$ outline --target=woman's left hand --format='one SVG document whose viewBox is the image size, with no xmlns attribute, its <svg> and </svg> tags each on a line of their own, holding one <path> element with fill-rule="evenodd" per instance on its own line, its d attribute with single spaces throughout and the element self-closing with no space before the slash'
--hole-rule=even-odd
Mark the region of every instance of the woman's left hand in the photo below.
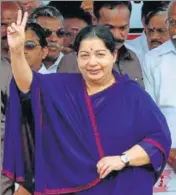
<svg viewBox="0 0 176 195">
<path fill-rule="evenodd" d="M 120 156 L 108 156 L 110 157 L 105 157 L 100 160 L 97 164 L 97 172 L 99 173 L 100 177 L 100 178 L 104 178 L 110 173 L 113 171 L 118 171 L 122 170 L 125 166 L 125 164 L 121 161 Z"/>
</svg>

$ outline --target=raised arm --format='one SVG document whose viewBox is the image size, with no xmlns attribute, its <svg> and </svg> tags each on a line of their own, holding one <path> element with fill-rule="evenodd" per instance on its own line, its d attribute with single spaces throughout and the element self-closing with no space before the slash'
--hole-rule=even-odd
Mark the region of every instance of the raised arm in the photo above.
<svg viewBox="0 0 176 195">
<path fill-rule="evenodd" d="M 24 53 L 25 33 L 25 28 L 27 21 L 28 15 L 26 11 L 23 18 L 22 16 L 22 12 L 20 9 L 18 12 L 18 15 L 16 23 L 12 23 L 7 29 L 7 36 L 8 40 L 9 48 L 10 53 L 11 61 L 12 72 L 17 85 L 20 91 L 24 92 L 22 93 L 26 93 L 29 91 L 32 80 L 32 72 L 26 60 Z"/>
</svg>

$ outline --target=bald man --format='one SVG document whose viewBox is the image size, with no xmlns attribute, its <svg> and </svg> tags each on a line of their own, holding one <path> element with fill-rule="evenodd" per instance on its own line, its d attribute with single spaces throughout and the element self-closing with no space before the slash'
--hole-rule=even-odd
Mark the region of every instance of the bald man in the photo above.
<svg viewBox="0 0 176 195">
<path fill-rule="evenodd" d="M 40 0 L 28 0 L 30 1 L 26 0 L 18 0 L 19 4 L 22 6 L 23 10 L 28 12 L 30 14 L 35 8 L 39 7 L 42 3 L 42 1 Z"/>
<path fill-rule="evenodd" d="M 1 55 L 9 60 L 8 50 L 9 50 L 7 42 L 7 28 L 9 25 L 10 24 L 16 21 L 17 15 L 18 10 L 22 8 L 21 7 L 17 2 L 7 1 L 5 2 L 1 2 L 1 37 L 2 51 L 1 49 L 2 54 Z"/>
</svg>

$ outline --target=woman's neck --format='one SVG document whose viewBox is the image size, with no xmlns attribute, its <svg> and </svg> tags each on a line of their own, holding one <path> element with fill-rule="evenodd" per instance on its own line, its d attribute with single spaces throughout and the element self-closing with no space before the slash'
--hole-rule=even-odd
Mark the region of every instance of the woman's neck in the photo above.
<svg viewBox="0 0 176 195">
<path fill-rule="evenodd" d="M 98 81 L 93 82 L 95 81 L 86 81 L 87 91 L 88 95 L 92 95 L 94 94 L 102 91 L 109 87 L 115 83 L 115 78 L 112 73 L 100 81 L 96 82 Z"/>
</svg>

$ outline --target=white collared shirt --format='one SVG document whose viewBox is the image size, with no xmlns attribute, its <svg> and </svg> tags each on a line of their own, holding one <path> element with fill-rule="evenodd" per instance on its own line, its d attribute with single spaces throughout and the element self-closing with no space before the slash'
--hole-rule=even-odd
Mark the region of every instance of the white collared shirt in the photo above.
<svg viewBox="0 0 176 195">
<path fill-rule="evenodd" d="M 61 53 L 60 54 L 54 64 L 47 69 L 45 66 L 42 66 L 40 70 L 39 69 L 40 73 L 45 74 L 56 73 L 60 62 L 62 58 L 64 55 L 65 54 Z"/>
<path fill-rule="evenodd" d="M 44 74 L 48 74 L 47 70 L 44 64 L 43 65 L 43 62 L 41 67 L 38 71 L 39 73 Z"/>
<path fill-rule="evenodd" d="M 169 127 L 171 132 L 172 142 L 172 148 L 176 148 L 176 85 L 176 49 L 172 43 L 171 40 L 170 40 L 158 47 L 150 51 L 146 54 L 143 66 L 144 78 L 144 83 L 146 91 L 148 92 L 159 107 L 166 118 Z"/>
</svg>

